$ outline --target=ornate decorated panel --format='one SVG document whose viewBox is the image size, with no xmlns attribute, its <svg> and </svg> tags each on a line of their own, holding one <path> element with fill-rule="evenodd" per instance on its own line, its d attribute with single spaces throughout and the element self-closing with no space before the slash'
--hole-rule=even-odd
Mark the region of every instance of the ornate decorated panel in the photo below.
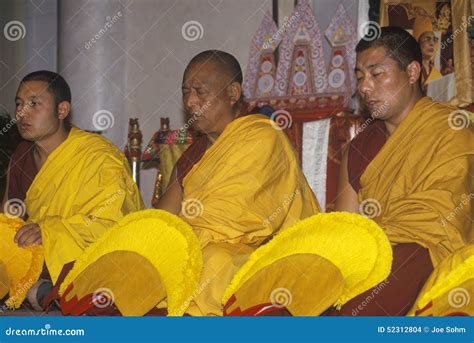
<svg viewBox="0 0 474 343">
<path fill-rule="evenodd" d="M 357 34 L 353 24 L 343 5 L 339 4 L 335 14 L 325 32 L 325 36 L 333 49 L 331 55 L 330 64 L 328 74 L 328 81 L 330 89 L 336 90 L 343 85 L 342 78 L 349 80 L 350 88 L 345 90 L 351 93 L 351 89 L 355 89 L 355 81 L 354 72 L 356 57 L 355 48 L 357 44 Z M 341 71 L 333 71 L 340 68 L 345 75 L 342 77 Z M 347 65 L 347 71 L 344 70 L 344 65 Z"/>
<path fill-rule="evenodd" d="M 281 40 L 281 36 L 271 14 L 267 11 L 264 16 L 263 20 L 258 30 L 254 36 L 252 42 L 249 59 L 246 71 L 246 77 L 243 84 L 243 88 L 244 96 L 248 99 L 253 98 L 266 97 L 270 96 L 275 85 L 276 69 L 276 65 L 274 57 L 274 52 Z"/>
<path fill-rule="evenodd" d="M 307 0 L 301 0 L 290 17 L 285 19 L 278 29 L 268 13 L 264 16 L 262 24 L 252 42 L 251 52 L 244 85 L 244 91 L 248 108 L 268 106 L 274 109 L 271 117 L 286 133 L 295 149 L 307 179 L 325 210 L 333 210 L 342 149 L 351 139 L 350 132 L 361 118 L 352 114 L 352 95 L 355 89 L 353 71 L 355 64 L 355 48 L 357 35 L 353 25 L 343 6 L 339 5 L 334 16 L 324 34 L 331 47 L 331 55 L 327 67 L 323 53 L 323 36 L 313 11 Z M 277 48 L 279 57 L 277 68 L 273 57 Z M 272 73 L 276 68 L 276 77 Z M 273 90 L 268 93 L 270 86 Z"/>
<path fill-rule="evenodd" d="M 319 25 L 307 0 L 302 0 L 297 5 L 294 12 L 287 22 L 288 24 L 283 36 L 281 44 L 279 48 L 279 61 L 276 80 L 276 86 L 272 95 L 278 96 L 293 95 L 306 95 L 326 92 L 327 84 L 327 78 L 322 45 L 322 36 Z"/>
</svg>

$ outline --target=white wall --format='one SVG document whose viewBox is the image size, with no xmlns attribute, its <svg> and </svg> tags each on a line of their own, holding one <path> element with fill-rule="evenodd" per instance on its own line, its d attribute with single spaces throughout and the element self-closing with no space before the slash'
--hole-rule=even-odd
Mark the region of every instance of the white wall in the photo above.
<svg viewBox="0 0 474 343">
<path fill-rule="evenodd" d="M 204 0 L 184 1 L 163 1 L 141 0 L 134 3 L 125 15 L 125 20 L 127 27 L 126 45 L 130 48 L 130 55 L 127 59 L 127 86 L 125 90 L 129 97 L 125 103 L 125 116 L 138 116 L 145 139 L 150 139 L 153 132 L 159 129 L 160 117 L 170 117 L 171 127 L 175 129 L 184 124 L 184 115 L 182 111 L 181 82 L 185 66 L 193 56 L 201 51 L 209 49 L 220 49 L 233 54 L 241 63 L 243 71 L 245 70 L 252 38 L 262 20 L 265 10 L 271 9 L 271 1 L 251 0 L 234 0 L 212 1 Z M 189 21 L 197 21 L 203 26 L 202 38 L 194 41 L 186 41 L 182 35 L 182 25 Z M 156 170 L 142 172 L 142 193 L 147 205 L 151 198 Z M 144 34 L 144 30 L 149 28 L 151 30 Z M 120 143 L 119 136 L 114 142 Z"/>
<path fill-rule="evenodd" d="M 92 118 L 98 110 L 106 110 L 113 114 L 114 125 L 103 131 L 103 135 L 121 148 L 125 145 L 129 117 L 139 117 L 145 145 L 160 125 L 160 117 L 170 117 L 173 130 L 184 124 L 181 101 L 181 82 L 183 70 L 190 59 L 199 52 L 208 49 L 222 49 L 235 55 L 245 69 L 252 37 L 259 25 L 265 11 L 271 9 L 271 0 L 119 0 L 49 0 L 39 1 L 17 0 L 0 0 L 0 25 L 12 20 L 19 20 L 26 26 L 26 38 L 13 42 L 2 39 L 0 45 L 0 74 L 1 78 L 0 109 L 13 113 L 14 96 L 20 79 L 30 71 L 40 69 L 56 70 L 62 74 L 71 86 L 73 99 L 73 124 L 88 130 L 97 130 Z M 149 206 L 152 194 L 156 170 L 142 172 L 141 189 L 145 202 Z M 193 41 L 183 39 L 182 28 L 187 21 L 198 21 L 202 27 L 202 37 Z"/>
<path fill-rule="evenodd" d="M 24 0 L 0 0 L 0 112 L 7 112 L 11 117 L 14 112 L 14 99 L 19 82 L 26 74 L 34 70 L 45 69 L 55 71 L 57 67 L 57 0 L 32 1 Z M 5 35 L 4 28 L 8 23 L 12 24 L 10 34 Z M 11 23 L 18 20 L 21 24 Z"/>
</svg>

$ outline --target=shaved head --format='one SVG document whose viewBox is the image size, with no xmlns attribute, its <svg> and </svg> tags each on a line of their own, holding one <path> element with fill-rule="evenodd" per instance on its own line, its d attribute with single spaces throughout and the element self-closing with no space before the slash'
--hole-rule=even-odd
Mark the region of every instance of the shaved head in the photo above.
<svg viewBox="0 0 474 343">
<path fill-rule="evenodd" d="M 236 58 L 230 54 L 223 51 L 217 50 L 208 50 L 200 53 L 191 59 L 186 69 L 184 75 L 188 71 L 191 66 L 199 64 L 210 63 L 214 64 L 219 72 L 225 77 L 226 84 L 229 84 L 235 82 L 242 84 L 243 80 L 242 70 L 240 65 Z"/>
<path fill-rule="evenodd" d="M 222 133 L 226 126 L 239 115 L 243 101 L 242 88 L 242 70 L 237 60 L 231 55 L 225 52 L 217 50 L 209 50 L 200 53 L 193 58 L 189 63 L 184 73 L 182 86 L 183 100 L 184 108 L 193 120 L 193 126 L 200 132 L 217 136 Z"/>
</svg>

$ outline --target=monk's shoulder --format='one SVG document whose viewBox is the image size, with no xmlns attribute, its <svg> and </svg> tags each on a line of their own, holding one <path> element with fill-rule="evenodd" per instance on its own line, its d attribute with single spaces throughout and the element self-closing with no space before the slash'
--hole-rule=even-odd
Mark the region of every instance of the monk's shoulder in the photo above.
<svg viewBox="0 0 474 343">
<path fill-rule="evenodd" d="M 278 140 L 286 137 L 282 127 L 276 122 L 264 115 L 260 114 L 252 114 L 245 117 L 245 121 L 242 125 L 242 129 L 245 130 L 245 140 Z"/>
<path fill-rule="evenodd" d="M 471 145 L 474 144 L 474 115 L 472 112 L 458 108 L 447 103 L 433 101 L 429 113 L 428 124 L 426 128 L 426 132 L 431 135 L 434 135 L 447 140 L 453 140 L 454 143 L 461 141 L 463 141 Z"/>
<path fill-rule="evenodd" d="M 414 146 L 420 146 L 427 145 L 427 149 L 435 148 L 433 151 L 440 154 L 448 154 L 453 156 L 467 153 L 471 154 L 474 153 L 474 117 L 472 113 L 466 110 L 460 109 L 447 103 L 435 102 L 433 101 L 430 106 L 428 114 L 423 119 L 426 123 L 415 139 L 421 144 L 414 143 Z"/>
<path fill-rule="evenodd" d="M 119 150 L 119 148 L 110 141 L 104 137 L 99 134 L 76 129 L 76 138 L 78 141 L 78 149 L 82 152 L 86 154 L 91 158 L 102 160 L 110 159 L 115 160 L 122 162 L 125 158 L 123 152 Z"/>
</svg>

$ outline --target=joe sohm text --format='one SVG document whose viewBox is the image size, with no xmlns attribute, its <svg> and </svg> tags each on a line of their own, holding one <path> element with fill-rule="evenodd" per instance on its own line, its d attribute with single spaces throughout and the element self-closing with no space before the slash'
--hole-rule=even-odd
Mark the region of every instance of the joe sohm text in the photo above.
<svg viewBox="0 0 474 343">
<path fill-rule="evenodd" d="M 448 333 L 446 334 L 455 333 L 466 333 L 466 328 L 462 327 L 452 326 L 423 326 L 425 327 L 419 326 L 377 326 L 377 333 L 385 333 L 390 334 L 405 333 L 409 334 L 416 333 L 436 333 L 434 334 L 443 333 Z"/>
</svg>

